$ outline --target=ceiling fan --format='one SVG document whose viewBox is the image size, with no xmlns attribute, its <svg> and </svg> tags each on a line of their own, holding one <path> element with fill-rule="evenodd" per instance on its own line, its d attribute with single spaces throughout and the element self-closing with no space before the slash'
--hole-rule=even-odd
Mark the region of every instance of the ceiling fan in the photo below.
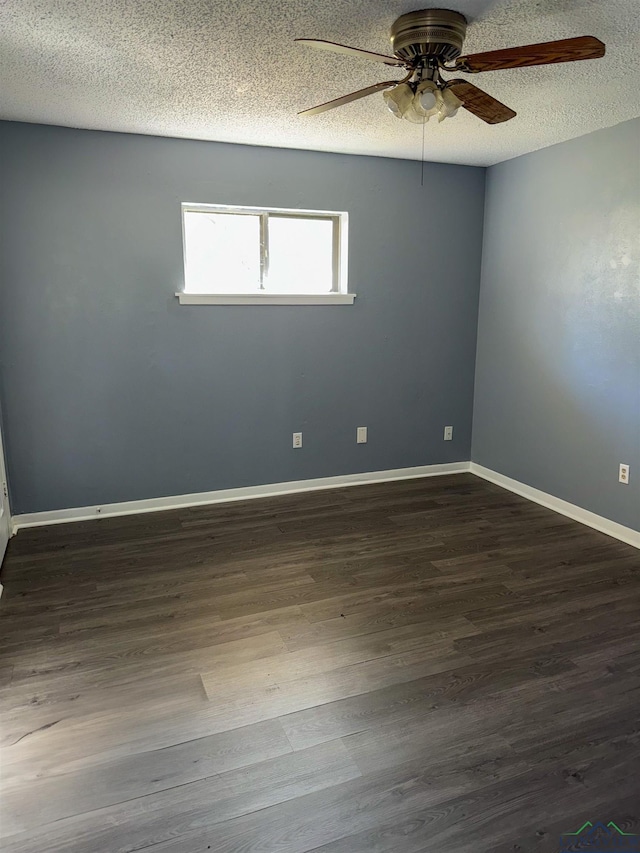
<svg viewBox="0 0 640 853">
<path fill-rule="evenodd" d="M 428 9 L 410 12 L 399 17 L 391 26 L 390 39 L 394 56 L 390 56 L 318 39 L 295 39 L 299 44 L 369 60 L 404 69 L 407 75 L 402 79 L 381 82 L 303 111 L 299 115 L 314 115 L 382 91 L 388 107 L 396 117 L 422 124 L 437 115 L 439 121 L 454 115 L 461 106 L 488 124 L 495 124 L 509 120 L 516 115 L 514 111 L 469 81 L 460 78 L 444 80 L 440 71 L 472 73 L 599 58 L 605 54 L 605 45 L 595 37 L 586 36 L 460 56 L 466 32 L 467 20 L 461 13 L 445 9 Z"/>
</svg>

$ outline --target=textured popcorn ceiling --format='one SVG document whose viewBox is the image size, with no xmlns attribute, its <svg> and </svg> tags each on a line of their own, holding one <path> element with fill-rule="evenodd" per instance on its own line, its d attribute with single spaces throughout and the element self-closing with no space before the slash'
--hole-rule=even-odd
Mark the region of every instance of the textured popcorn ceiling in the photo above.
<svg viewBox="0 0 640 853">
<path fill-rule="evenodd" d="M 119 131 L 275 146 L 420 159 L 423 128 L 395 118 L 385 108 L 381 93 L 316 117 L 296 117 L 297 111 L 400 73 L 385 66 L 295 46 L 294 37 L 321 38 L 388 53 L 388 29 L 395 17 L 421 6 L 419 0 L 124 0 L 5 0 L 0 13 L 0 116 L 7 119 Z M 425 160 L 488 165 L 640 115 L 640 82 L 637 63 L 640 0 L 451 0 L 450 6 L 468 16 L 470 23 L 463 53 L 582 35 L 596 35 L 608 45 L 606 57 L 595 61 L 473 75 L 469 78 L 519 112 L 508 124 L 489 127 L 461 109 L 457 117 L 441 124 L 431 121 L 425 128 Z"/>
</svg>

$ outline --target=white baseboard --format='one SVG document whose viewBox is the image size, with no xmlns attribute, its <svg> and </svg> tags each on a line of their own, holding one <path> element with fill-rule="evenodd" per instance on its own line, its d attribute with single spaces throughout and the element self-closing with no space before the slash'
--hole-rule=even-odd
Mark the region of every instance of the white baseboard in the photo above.
<svg viewBox="0 0 640 853">
<path fill-rule="evenodd" d="M 312 491 L 468 472 L 610 536 L 640 549 L 640 532 L 627 527 L 478 464 L 467 462 L 456 462 L 412 467 L 254 486 L 93 506 L 80 507 L 17 515 L 12 518 L 13 533 L 24 528 L 175 509 Z"/>
<path fill-rule="evenodd" d="M 599 515 L 492 470 L 473 462 L 469 465 L 471 473 L 502 487 L 525 498 L 637 548 L 640 548 L 640 532 Z"/>
<path fill-rule="evenodd" d="M 470 471 L 470 463 L 465 461 L 387 470 L 246 487 L 109 504 L 98 506 L 89 506 L 32 513 L 13 516 L 12 523 L 14 533 L 23 528 L 159 511 L 281 495 L 383 482 L 446 475 Z"/>
</svg>

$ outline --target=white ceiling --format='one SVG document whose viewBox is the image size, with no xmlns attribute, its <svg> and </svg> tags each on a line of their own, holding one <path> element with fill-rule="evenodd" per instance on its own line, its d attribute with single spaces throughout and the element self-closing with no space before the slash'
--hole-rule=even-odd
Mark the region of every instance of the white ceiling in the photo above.
<svg viewBox="0 0 640 853">
<path fill-rule="evenodd" d="M 402 76 L 386 66 L 295 46 L 294 37 L 322 38 L 389 53 L 388 26 L 401 14 L 421 6 L 419 0 L 145 0 L 4 0 L 0 23 L 0 117 L 15 120 L 158 135 L 416 159 L 421 157 L 422 127 L 392 117 L 379 94 L 315 117 L 297 117 L 297 111 L 384 79 Z M 636 65 L 640 29 L 639 0 L 451 0 L 451 6 L 466 15 L 470 22 L 463 54 L 579 35 L 595 35 L 607 44 L 607 55 L 601 60 L 473 75 L 473 81 L 516 110 L 519 116 L 504 125 L 489 126 L 464 111 L 439 125 L 433 120 L 425 128 L 425 160 L 488 165 L 640 115 L 640 82 Z"/>
</svg>

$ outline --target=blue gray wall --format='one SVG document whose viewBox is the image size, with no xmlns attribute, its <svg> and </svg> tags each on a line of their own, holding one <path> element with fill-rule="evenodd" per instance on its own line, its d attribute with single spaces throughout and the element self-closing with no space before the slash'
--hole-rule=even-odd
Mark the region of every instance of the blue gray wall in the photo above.
<svg viewBox="0 0 640 853">
<path fill-rule="evenodd" d="M 13 512 L 21 513 L 332 475 L 469 459 L 485 172 L 477 168 L 426 163 L 423 188 L 417 162 L 260 148 L 4 123 L 0 127 L 2 197 L 0 218 L 0 385 Z M 347 210 L 350 215 L 349 288 L 359 295 L 354 306 L 306 307 L 180 306 L 173 293 L 182 285 L 181 201 Z M 369 426 L 369 444 L 355 445 L 355 426 Z M 291 433 L 304 431 L 304 449 L 291 450 Z M 442 430 L 454 424 L 454 442 L 443 443 Z"/>
<path fill-rule="evenodd" d="M 497 165 L 488 170 L 478 339 L 472 457 L 475 462 L 630 527 L 640 530 L 640 120 L 635 120 Z M 618 464 L 623 462 L 631 465 L 630 485 L 618 484 Z"/>
</svg>

